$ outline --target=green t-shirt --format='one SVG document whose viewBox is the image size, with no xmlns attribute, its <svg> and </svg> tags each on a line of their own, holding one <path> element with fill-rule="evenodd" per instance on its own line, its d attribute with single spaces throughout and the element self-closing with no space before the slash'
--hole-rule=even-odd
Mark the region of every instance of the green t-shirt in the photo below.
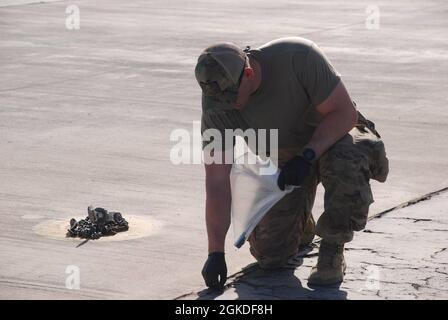
<svg viewBox="0 0 448 320">
<path fill-rule="evenodd" d="M 240 110 L 228 108 L 220 110 L 206 110 L 203 102 L 202 125 L 202 131 L 212 128 L 221 131 L 224 138 L 224 129 L 278 129 L 279 138 L 278 143 L 279 149 L 292 148 L 300 149 L 309 142 L 315 129 L 322 118 L 315 108 L 329 96 L 340 80 L 340 76 L 320 49 L 312 41 L 298 37 L 291 37 L 274 40 L 256 49 L 249 50 L 248 55 L 253 57 L 260 63 L 262 71 L 262 78 L 260 86 L 251 96 L 247 104 Z M 204 146 L 211 141 L 203 141 Z"/>
</svg>

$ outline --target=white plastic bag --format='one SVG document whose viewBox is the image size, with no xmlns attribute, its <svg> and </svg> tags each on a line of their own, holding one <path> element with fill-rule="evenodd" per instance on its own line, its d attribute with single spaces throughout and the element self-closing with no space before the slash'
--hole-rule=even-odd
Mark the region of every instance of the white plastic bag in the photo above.
<svg viewBox="0 0 448 320">
<path fill-rule="evenodd" d="M 277 181 L 280 171 L 270 160 L 264 161 L 249 151 L 237 159 L 233 165 L 230 176 L 232 201 L 231 206 L 231 213 L 234 236 L 234 244 L 238 249 L 242 246 L 256 226 L 264 216 L 283 196 L 295 189 L 291 186 L 286 186 L 285 191 L 281 191 L 277 185 Z M 251 162 L 247 161 L 248 157 L 253 159 L 257 159 Z M 265 169 L 270 166 L 270 170 Z"/>
</svg>

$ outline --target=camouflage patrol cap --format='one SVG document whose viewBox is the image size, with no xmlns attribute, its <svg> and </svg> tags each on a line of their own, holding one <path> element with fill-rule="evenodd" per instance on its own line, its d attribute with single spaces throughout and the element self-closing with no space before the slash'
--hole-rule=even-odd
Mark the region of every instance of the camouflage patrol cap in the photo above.
<svg viewBox="0 0 448 320">
<path fill-rule="evenodd" d="M 199 57 L 195 70 L 195 75 L 204 95 L 203 96 L 221 98 L 227 96 L 227 101 L 232 92 L 236 96 L 245 62 L 247 57 L 245 51 L 234 44 L 230 43 L 219 43 L 206 48 Z"/>
</svg>

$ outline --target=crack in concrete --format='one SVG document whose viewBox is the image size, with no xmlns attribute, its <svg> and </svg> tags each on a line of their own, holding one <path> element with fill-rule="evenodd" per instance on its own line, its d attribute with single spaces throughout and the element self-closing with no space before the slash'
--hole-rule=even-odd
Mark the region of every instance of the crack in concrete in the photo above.
<svg viewBox="0 0 448 320">
<path fill-rule="evenodd" d="M 429 286 L 429 281 L 432 277 L 433 279 L 433 276 L 431 276 L 424 279 L 424 281 L 426 286 Z"/>
<path fill-rule="evenodd" d="M 413 220 L 413 223 L 420 222 L 428 222 L 433 221 L 432 219 L 422 218 L 418 218 L 402 217 L 391 217 L 388 219 L 395 219 L 402 220 L 400 219 L 407 220 Z"/>
<path fill-rule="evenodd" d="M 377 254 L 379 253 L 375 250 L 370 248 L 355 248 L 349 247 L 351 248 L 345 248 L 345 250 L 350 251 L 370 251 L 372 253 Z"/>
<path fill-rule="evenodd" d="M 399 258 L 393 255 L 390 255 L 389 257 L 395 260 L 404 261 L 408 261 L 408 259 L 405 259 Z M 385 257 L 383 256 L 379 255 L 381 256 L 379 257 Z"/>
<path fill-rule="evenodd" d="M 430 199 L 434 196 L 444 192 L 448 191 L 448 187 L 444 187 L 444 188 L 434 191 L 424 195 L 408 201 L 383 211 L 370 217 L 369 220 L 380 218 L 390 212 L 407 207 L 413 205 L 422 201 L 425 201 Z"/>
<path fill-rule="evenodd" d="M 389 258 L 400 261 L 409 261 L 406 259 L 399 258 L 392 254 L 393 253 L 384 252 L 380 252 L 370 248 L 346 248 L 346 250 L 351 251 L 349 250 L 360 251 L 368 251 L 376 255 L 381 258 Z"/>
<path fill-rule="evenodd" d="M 437 265 L 448 265 L 448 262 L 445 262 L 435 261 L 433 257 L 433 259 L 426 258 L 421 259 L 422 262 L 429 263 Z"/>
<path fill-rule="evenodd" d="M 433 253 L 431 256 L 432 259 L 436 259 L 436 258 L 435 256 L 440 253 L 443 252 L 448 249 L 446 246 L 445 248 L 443 248 Z"/>
<path fill-rule="evenodd" d="M 411 284 L 411 285 L 414 289 L 418 291 L 420 289 L 421 285 L 414 283 Z"/>
<path fill-rule="evenodd" d="M 360 264 L 371 265 L 377 266 L 385 269 L 394 270 L 399 270 L 403 269 L 420 271 L 423 269 L 429 269 L 433 270 L 434 269 L 428 266 L 416 267 L 412 267 L 408 265 L 396 265 L 388 266 L 384 264 L 378 263 L 370 263 L 372 262 L 361 261 Z M 363 267 L 365 266 L 362 266 L 363 269 L 368 269 Z"/>
<path fill-rule="evenodd" d="M 361 231 L 365 233 L 378 234 L 390 234 L 390 233 L 375 231 L 373 231 L 369 229 L 364 229 L 366 230 Z"/>
<path fill-rule="evenodd" d="M 445 272 L 441 271 L 437 268 L 436 267 L 435 272 L 440 274 L 447 275 L 448 277 L 448 272 Z"/>
</svg>

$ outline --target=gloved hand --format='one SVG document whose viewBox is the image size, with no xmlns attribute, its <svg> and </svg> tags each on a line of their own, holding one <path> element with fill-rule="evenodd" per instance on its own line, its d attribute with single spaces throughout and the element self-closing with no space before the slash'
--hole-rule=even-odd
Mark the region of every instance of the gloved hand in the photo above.
<svg viewBox="0 0 448 320">
<path fill-rule="evenodd" d="M 301 156 L 296 156 L 288 161 L 281 169 L 280 174 L 277 181 L 279 188 L 284 192 L 286 184 L 287 185 L 300 186 L 308 175 L 310 171 L 312 164 L 306 160 Z"/>
<path fill-rule="evenodd" d="M 207 286 L 212 289 L 219 290 L 223 290 L 225 283 L 227 279 L 227 269 L 224 254 L 224 252 L 213 252 L 208 255 L 208 258 L 202 270 L 202 275 L 204 279 Z"/>
</svg>

